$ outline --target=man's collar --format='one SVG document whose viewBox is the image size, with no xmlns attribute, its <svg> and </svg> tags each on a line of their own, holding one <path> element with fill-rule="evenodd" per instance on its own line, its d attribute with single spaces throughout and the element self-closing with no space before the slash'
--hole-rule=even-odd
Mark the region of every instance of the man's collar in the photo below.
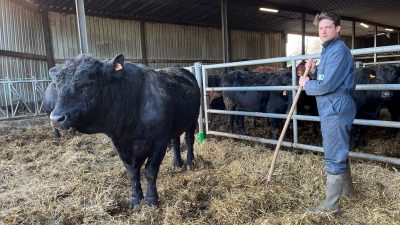
<svg viewBox="0 0 400 225">
<path fill-rule="evenodd" d="M 340 39 L 340 37 L 338 36 L 336 37 L 331 40 L 327 41 L 322 44 L 324 48 L 326 48 L 331 44 Z"/>
</svg>

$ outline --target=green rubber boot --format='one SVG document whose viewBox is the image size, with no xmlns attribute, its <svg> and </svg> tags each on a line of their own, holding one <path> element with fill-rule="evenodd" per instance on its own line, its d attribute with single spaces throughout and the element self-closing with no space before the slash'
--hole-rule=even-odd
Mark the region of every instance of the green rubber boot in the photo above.
<svg viewBox="0 0 400 225">
<path fill-rule="evenodd" d="M 333 175 L 327 174 L 327 182 L 326 197 L 324 203 L 318 206 L 309 208 L 306 209 L 307 212 L 332 212 L 336 214 L 340 212 L 339 205 L 339 200 L 342 193 L 343 186 L 344 182 L 345 174 L 335 175 Z"/>
<path fill-rule="evenodd" d="M 351 173 L 350 164 L 347 164 L 347 167 L 344 179 L 343 187 L 341 195 L 344 196 L 348 197 L 352 196 L 353 192 L 353 188 L 352 179 Z"/>
</svg>

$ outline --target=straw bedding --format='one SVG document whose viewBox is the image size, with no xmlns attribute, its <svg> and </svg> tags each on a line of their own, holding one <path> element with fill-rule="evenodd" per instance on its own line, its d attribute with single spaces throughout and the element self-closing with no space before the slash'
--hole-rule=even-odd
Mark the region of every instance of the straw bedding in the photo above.
<svg viewBox="0 0 400 225">
<path fill-rule="evenodd" d="M 79 135 L 71 138 L 65 131 L 60 141 L 52 140 L 50 125 L 29 125 L 15 129 L 9 129 L 5 126 L 1 127 L 3 134 L 0 138 L 0 224 L 175 224 L 398 224 L 400 220 L 400 175 L 397 167 L 393 165 L 351 159 L 355 192 L 353 197 L 341 199 L 342 214 L 337 216 L 329 214 L 305 214 L 304 209 L 324 199 L 325 179 L 321 155 L 290 149 L 285 149 L 279 153 L 272 186 L 266 191 L 265 181 L 272 157 L 274 146 L 251 142 L 217 137 L 208 137 L 202 145 L 195 145 L 195 171 L 171 170 L 172 152 L 168 152 L 162 164 L 157 182 L 161 205 L 157 208 L 144 205 L 138 210 L 134 211 L 129 208 L 130 184 L 125 169 L 106 136 L 102 135 Z M 369 153 L 390 154 L 399 155 L 393 150 L 399 150 L 400 138 L 393 136 L 370 140 L 370 146 L 358 150 L 363 151 L 369 149 Z M 369 131 L 369 135 L 378 135 L 391 133 L 382 129 Z M 304 140 L 309 139 L 317 142 L 321 141 L 308 135 Z M 143 178 L 142 185 L 146 187 L 146 182 Z M 249 132 L 256 132 L 250 128 Z"/>
</svg>

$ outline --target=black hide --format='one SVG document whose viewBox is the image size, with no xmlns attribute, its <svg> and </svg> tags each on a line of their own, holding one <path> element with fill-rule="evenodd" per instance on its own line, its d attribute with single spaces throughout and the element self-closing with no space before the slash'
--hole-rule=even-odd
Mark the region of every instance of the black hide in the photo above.
<svg viewBox="0 0 400 225">
<path fill-rule="evenodd" d="M 51 120 L 66 128 L 73 127 L 80 132 L 89 134 L 96 133 L 103 133 L 110 137 L 120 157 L 127 169 L 132 182 L 132 194 L 131 203 L 134 208 L 144 199 L 140 181 L 140 169 L 146 161 L 144 173 L 148 183 L 144 202 L 150 205 L 158 205 L 158 197 L 156 185 L 156 181 L 159 168 L 171 139 L 176 143 L 177 139 L 185 131 L 188 150 L 187 163 L 190 169 L 193 165 L 193 152 L 194 134 L 200 106 L 200 91 L 196 80 L 193 74 L 183 68 L 173 67 L 157 71 L 125 61 L 123 55 L 118 55 L 113 60 L 100 61 L 89 56 L 82 55 L 67 62 L 64 67 L 57 74 L 55 83 L 58 94 L 55 108 L 51 114 Z M 180 155 L 174 157 L 174 166 L 181 166 Z M 175 150 L 176 155 L 181 153 Z"/>
</svg>

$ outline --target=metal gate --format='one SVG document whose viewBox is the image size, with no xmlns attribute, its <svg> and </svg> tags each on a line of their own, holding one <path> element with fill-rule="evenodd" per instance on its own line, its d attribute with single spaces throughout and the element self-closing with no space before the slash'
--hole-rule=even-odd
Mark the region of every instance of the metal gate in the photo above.
<svg viewBox="0 0 400 225">
<path fill-rule="evenodd" d="M 276 145 L 278 140 L 270 139 L 215 131 L 209 130 L 208 117 L 210 113 L 250 116 L 259 117 L 287 119 L 287 114 L 279 114 L 255 112 L 237 111 L 217 110 L 209 109 L 206 96 L 208 91 L 276 91 L 291 90 L 293 99 L 297 91 L 296 80 L 296 68 L 292 66 L 292 86 L 272 86 L 268 87 L 264 86 L 248 87 L 216 87 L 212 88 L 207 86 L 208 80 L 207 70 L 212 69 L 252 65 L 273 63 L 291 61 L 292 65 L 296 65 L 296 61 L 311 58 L 320 58 L 320 54 L 314 54 L 310 55 L 304 55 L 292 57 L 284 57 L 237 62 L 209 65 L 202 65 L 202 79 L 203 103 L 205 129 L 204 133 L 214 135 L 254 141 Z M 323 147 L 304 144 L 298 141 L 298 128 L 297 121 L 301 120 L 306 121 L 320 121 L 319 117 L 313 116 L 297 115 L 296 109 L 292 117 L 293 127 L 293 142 L 282 142 L 283 146 L 298 148 L 318 152 L 323 152 Z M 357 152 L 350 152 L 349 155 L 351 157 L 372 160 L 400 165 L 400 159 Z M 400 51 L 400 45 L 370 48 L 351 50 L 352 55 L 358 55 L 374 53 Z M 373 120 L 355 119 L 354 124 L 395 128 L 400 128 L 400 122 Z M 400 90 L 400 84 L 370 84 L 356 85 L 356 90 Z"/>
</svg>

